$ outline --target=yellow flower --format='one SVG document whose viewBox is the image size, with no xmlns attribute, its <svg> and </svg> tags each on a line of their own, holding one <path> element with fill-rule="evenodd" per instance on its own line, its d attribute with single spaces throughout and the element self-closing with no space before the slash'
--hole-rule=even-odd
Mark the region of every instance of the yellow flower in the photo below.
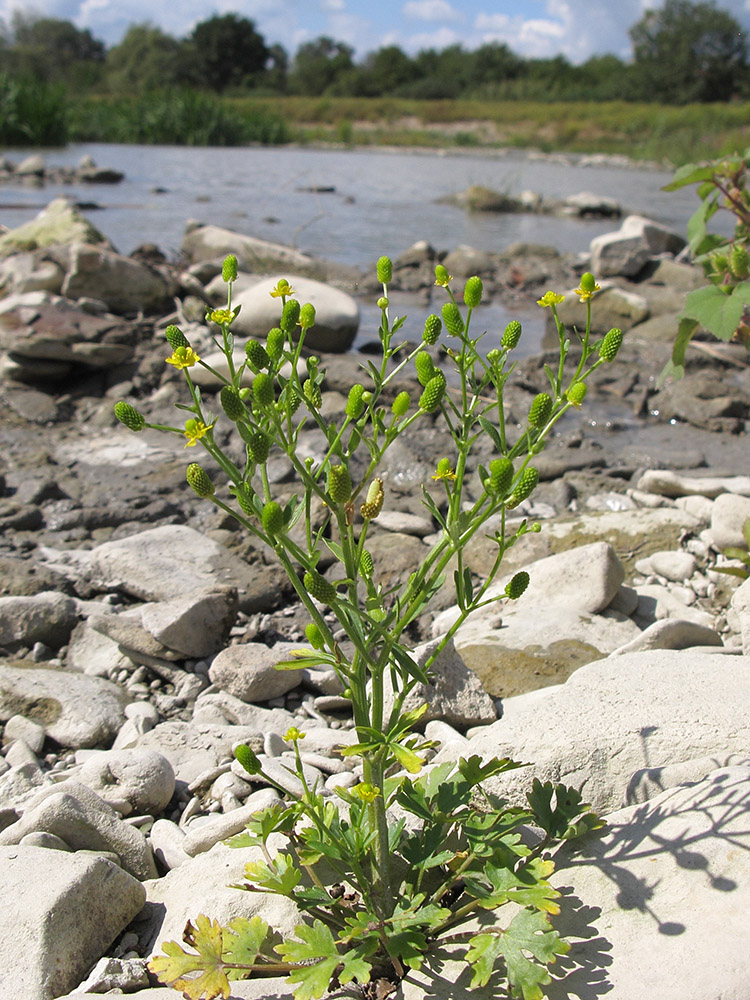
<svg viewBox="0 0 750 1000">
<path fill-rule="evenodd" d="M 543 308 L 550 307 L 560 303 L 564 300 L 565 296 L 561 294 L 551 291 L 547 291 L 541 299 L 537 300 L 537 304 Z"/>
<path fill-rule="evenodd" d="M 435 474 L 433 474 L 431 478 L 436 481 L 441 480 L 446 480 L 455 481 L 457 477 L 455 472 L 451 466 L 449 459 L 443 458 L 438 461 Z"/>
<path fill-rule="evenodd" d="M 175 347 L 171 356 L 166 359 L 166 363 L 174 365 L 176 369 L 180 370 L 194 366 L 200 360 L 199 357 L 191 347 Z"/>
<path fill-rule="evenodd" d="M 295 294 L 294 290 L 286 279 L 280 278 L 277 283 L 270 293 L 272 297 L 282 297 L 291 296 Z"/>
<path fill-rule="evenodd" d="M 233 321 L 235 317 L 235 313 L 231 310 L 224 308 L 212 310 L 207 316 L 208 320 L 217 324 L 218 325 L 230 325 Z"/>
<path fill-rule="evenodd" d="M 600 290 L 600 285 L 596 283 L 592 289 L 584 289 L 583 287 L 579 287 L 574 291 L 579 297 L 579 302 L 585 302 L 592 298 L 594 294 Z"/>
<path fill-rule="evenodd" d="M 207 434 L 214 425 L 213 423 L 207 426 L 203 421 L 196 419 L 190 419 L 186 421 L 184 433 L 187 439 L 185 447 L 190 447 L 195 446 L 196 442 Z"/>
<path fill-rule="evenodd" d="M 306 734 L 300 731 L 294 726 L 289 728 L 283 737 L 285 741 L 295 743 L 305 738 Z"/>
<path fill-rule="evenodd" d="M 369 783 L 363 782 L 355 786 L 352 790 L 354 794 L 364 802 L 369 803 L 373 802 L 381 793 L 376 787 Z"/>
</svg>

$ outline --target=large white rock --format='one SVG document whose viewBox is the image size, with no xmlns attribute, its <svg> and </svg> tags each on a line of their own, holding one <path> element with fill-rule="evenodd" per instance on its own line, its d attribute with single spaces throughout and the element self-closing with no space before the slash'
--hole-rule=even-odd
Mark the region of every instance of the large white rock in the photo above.
<svg viewBox="0 0 750 1000">
<path fill-rule="evenodd" d="M 76 242 L 103 246 L 111 248 L 109 241 L 65 198 L 59 198 L 52 201 L 31 221 L 0 235 L 0 259 L 22 251 L 31 251 L 41 248 L 71 244 Z"/>
<path fill-rule="evenodd" d="M 743 652 L 746 656 L 750 656 L 750 578 L 741 584 L 734 593 L 731 600 L 731 605 L 739 620 Z"/>
<path fill-rule="evenodd" d="M 511 756 L 534 764 L 488 783 L 522 798 L 535 777 L 578 787 L 598 811 L 608 811 L 631 803 L 633 775 L 645 767 L 654 768 L 709 755 L 720 767 L 731 754 L 746 754 L 750 739 L 750 657 L 689 650 L 649 650 L 599 660 L 578 669 L 565 684 L 503 703 L 504 716 L 491 726 L 470 731 L 473 752 L 488 756 Z"/>
<path fill-rule="evenodd" d="M 170 299 L 170 290 L 165 280 L 159 273 L 140 262 L 103 248 L 82 244 L 74 244 L 68 254 L 67 271 L 62 287 L 62 294 L 71 300 L 86 297 L 96 298 L 105 302 L 110 310 L 116 313 L 152 312 L 168 306 Z"/>
<path fill-rule="evenodd" d="M 672 470 L 646 470 L 637 483 L 637 489 L 668 497 L 699 496 L 714 498 L 725 493 L 733 493 L 750 498 L 750 476 L 720 477 L 703 477 L 684 475 Z"/>
<path fill-rule="evenodd" d="M 27 596 L 0 596 L 0 645 L 9 648 L 17 648 L 21 646 L 32 646 L 37 642 L 42 642 L 54 649 L 65 644 L 78 620 L 78 608 L 75 600 L 63 594 L 53 591 L 45 591 L 38 594 Z"/>
<path fill-rule="evenodd" d="M 750 496 L 742 496 L 729 493 L 718 495 L 712 507 L 710 532 L 713 543 L 719 549 L 731 546 L 739 547 L 745 549 L 747 545 L 743 531 L 743 527 L 746 521 L 750 519 Z"/>
<path fill-rule="evenodd" d="M 630 235 L 617 231 L 595 237 L 590 244 L 591 268 L 597 277 L 606 277 L 619 276 L 632 277 L 639 273 L 650 258 L 651 254 L 645 241 L 640 235 Z"/>
<path fill-rule="evenodd" d="M 0 989 L 4 997 L 28 1000 L 48 1000 L 74 988 L 143 906 L 146 894 L 141 883 L 109 861 L 89 855 L 71 854 L 30 846 L 1 846 L 0 851 L 0 894 L 6 904 L 0 910 Z"/>
<path fill-rule="evenodd" d="M 316 263 L 315 259 L 291 247 L 234 232 L 214 225 L 189 224 L 182 242 L 182 252 L 191 263 L 222 258 L 229 254 L 236 255 L 240 270 L 255 273 L 267 273 L 285 267 L 292 269 L 307 268 L 314 268 Z"/>
<path fill-rule="evenodd" d="M 246 643 L 229 646 L 216 655 L 209 670 L 210 680 L 219 688 L 246 702 L 262 702 L 282 695 L 298 686 L 302 679 L 302 670 L 276 670 L 276 663 L 292 659 L 292 651 L 301 648 L 299 643 L 281 642 L 270 648 L 262 643 Z"/>
<path fill-rule="evenodd" d="M 664 253 L 678 253 L 687 245 L 684 237 L 674 231 L 651 219 L 638 215 L 629 215 L 623 221 L 620 228 L 621 233 L 628 236 L 637 236 L 643 239 L 650 253 L 656 255 Z"/>
<path fill-rule="evenodd" d="M 85 760 L 78 775 L 78 780 L 89 787 L 122 815 L 148 813 L 156 816 L 164 810 L 174 793 L 175 783 L 174 771 L 168 760 L 156 751 L 141 749 L 110 750 L 97 753 Z"/>
</svg>

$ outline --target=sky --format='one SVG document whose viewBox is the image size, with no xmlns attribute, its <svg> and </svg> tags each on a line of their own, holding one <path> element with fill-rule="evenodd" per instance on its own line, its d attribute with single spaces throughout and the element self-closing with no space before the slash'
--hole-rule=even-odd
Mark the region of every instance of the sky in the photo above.
<svg viewBox="0 0 750 1000">
<path fill-rule="evenodd" d="M 68 20 L 111 46 L 117 44 L 130 24 L 151 22 L 179 39 L 190 33 L 195 24 L 214 15 L 233 12 L 253 20 L 267 44 L 280 43 L 291 55 L 303 43 L 324 34 L 353 46 L 356 59 L 387 45 L 397 45 L 412 55 L 422 49 L 460 44 L 469 49 L 491 42 L 503 42 L 524 58 L 549 57 L 562 53 L 571 63 L 579 63 L 596 54 L 613 53 L 626 60 L 631 54 L 628 29 L 640 19 L 647 8 L 661 7 L 662 0 L 174 0 L 164 4 L 148 0 L 0 0 L 0 20 L 9 25 L 13 11 L 19 9 L 42 16 Z M 719 0 L 718 6 L 732 14 L 750 36 L 750 0 Z"/>
</svg>

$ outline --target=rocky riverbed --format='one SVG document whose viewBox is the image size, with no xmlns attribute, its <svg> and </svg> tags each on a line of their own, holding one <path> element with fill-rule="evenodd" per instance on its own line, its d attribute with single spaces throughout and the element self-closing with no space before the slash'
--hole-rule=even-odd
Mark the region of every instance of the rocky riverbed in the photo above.
<svg viewBox="0 0 750 1000">
<path fill-rule="evenodd" d="M 291 935 L 295 915 L 267 898 L 233 891 L 249 854 L 222 844 L 276 795 L 233 763 L 232 746 L 249 742 L 283 785 L 289 725 L 305 728 L 304 765 L 329 794 L 360 779 L 334 748 L 353 740 L 351 717 L 335 676 L 322 670 L 276 671 L 273 664 L 304 642 L 304 616 L 276 565 L 230 518 L 196 498 L 185 484 L 182 441 L 151 430 L 134 435 L 113 419 L 113 403 L 127 398 L 153 423 L 170 423 L 185 391 L 180 376 L 165 364 L 164 327 L 176 321 L 207 361 L 213 349 L 204 311 L 222 303 L 221 260 L 230 251 L 240 258 L 238 337 L 263 336 L 273 321 L 268 290 L 281 273 L 316 307 L 319 320 L 311 346 L 324 359 L 324 412 L 339 415 L 364 358 L 349 351 L 359 327 L 359 302 L 379 294 L 374 272 L 366 274 L 212 226 L 187 227 L 180 261 L 168 261 L 153 245 L 124 258 L 65 202 L 54 202 L 33 224 L 0 236 L 0 722 L 0 885 L 12 903 L 0 915 L 0 982 L 6 995 L 41 1000 L 122 992 L 147 1000 L 176 996 L 150 979 L 145 962 L 200 912 L 221 920 L 257 912 Z M 516 513 L 543 525 L 509 551 L 502 573 L 528 569 L 532 585 L 512 608 L 483 608 L 460 629 L 426 690 L 425 733 L 440 742 L 436 762 L 471 753 L 510 755 L 533 763 L 493 789 L 521 799 L 534 777 L 573 784 L 609 821 L 607 832 L 560 859 L 555 883 L 564 893 L 559 924 L 575 946 L 555 967 L 548 998 L 745 1000 L 750 882 L 750 585 L 721 572 L 727 546 L 743 546 L 742 525 L 750 515 L 750 367 L 742 345 L 695 344 L 685 379 L 657 389 L 684 296 L 701 278 L 681 257 L 682 239 L 649 221 L 630 216 L 616 233 L 593 242 L 590 262 L 527 244 L 501 254 L 417 244 L 394 261 L 394 291 L 430 302 L 437 260 L 459 279 L 478 272 L 490 297 L 530 303 L 549 288 L 568 293 L 590 265 L 603 285 L 593 308 L 597 328 L 627 331 L 617 363 L 597 371 L 583 410 L 564 422 L 537 463 L 542 483 Z M 390 452 L 384 473 L 389 502 L 373 528 L 370 549 L 388 587 L 422 562 L 436 527 L 419 498 L 447 444 L 438 426 L 428 418 Z M 506 398 L 508 427 L 522 424 L 534 395 L 544 389 L 551 354 L 522 360 Z M 413 628 L 417 656 L 448 627 L 454 598 L 446 587 Z M 462 995 L 464 986 L 447 963 L 436 983 L 415 975 L 398 992 L 408 998 Z M 233 997 L 288 997 L 288 985 L 268 979 L 233 984 Z M 466 554 L 476 579 L 488 573 L 492 555 L 477 541 Z M 582 324 L 581 306 L 571 293 L 559 309 L 566 324 Z M 322 436 L 306 429 L 299 445 L 312 456 L 321 453 Z M 292 488 L 270 463 L 281 495 Z M 219 389 L 206 375 L 203 394 Z"/>
</svg>

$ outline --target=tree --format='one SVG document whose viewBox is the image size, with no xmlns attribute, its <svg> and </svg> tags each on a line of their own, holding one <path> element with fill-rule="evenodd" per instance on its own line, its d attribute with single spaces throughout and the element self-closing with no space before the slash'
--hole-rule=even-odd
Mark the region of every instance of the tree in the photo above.
<svg viewBox="0 0 750 1000">
<path fill-rule="evenodd" d="M 108 51 L 106 62 L 107 81 L 111 89 L 121 92 L 148 92 L 176 84 L 179 76 L 178 57 L 180 43 L 152 23 L 132 24 L 120 43 Z"/>
<path fill-rule="evenodd" d="M 636 73 L 643 98 L 679 104 L 695 101 L 728 101 L 740 88 L 747 71 L 747 46 L 740 24 L 728 13 L 709 1 L 693 3 L 688 0 L 665 0 L 664 6 L 657 10 L 647 10 L 641 20 L 630 29 Z"/>
<path fill-rule="evenodd" d="M 353 62 L 353 48 L 345 43 L 334 40 L 327 36 L 320 36 L 315 40 L 301 45 L 297 51 L 289 78 L 289 88 L 292 93 L 321 95 L 334 89 L 336 82 L 355 69 Z"/>
<path fill-rule="evenodd" d="M 363 70 L 366 77 L 368 93 L 376 96 L 393 94 L 402 87 L 412 82 L 418 75 L 418 71 L 412 59 L 398 46 L 392 45 L 381 48 L 367 56 Z"/>
<path fill-rule="evenodd" d="M 253 21 L 233 13 L 216 15 L 197 24 L 190 35 L 183 44 L 181 54 L 182 71 L 186 82 L 220 92 L 230 87 L 253 87 L 261 81 L 265 73 L 270 54 L 263 38 L 256 30 Z"/>
<path fill-rule="evenodd" d="M 90 86 L 100 76 L 105 60 L 105 44 L 93 37 L 88 29 L 78 29 L 69 21 L 51 18 L 41 18 L 17 10 L 12 17 L 11 29 L 4 48 L 3 67 L 10 74 L 53 83 L 63 83 L 74 89 Z"/>
</svg>

